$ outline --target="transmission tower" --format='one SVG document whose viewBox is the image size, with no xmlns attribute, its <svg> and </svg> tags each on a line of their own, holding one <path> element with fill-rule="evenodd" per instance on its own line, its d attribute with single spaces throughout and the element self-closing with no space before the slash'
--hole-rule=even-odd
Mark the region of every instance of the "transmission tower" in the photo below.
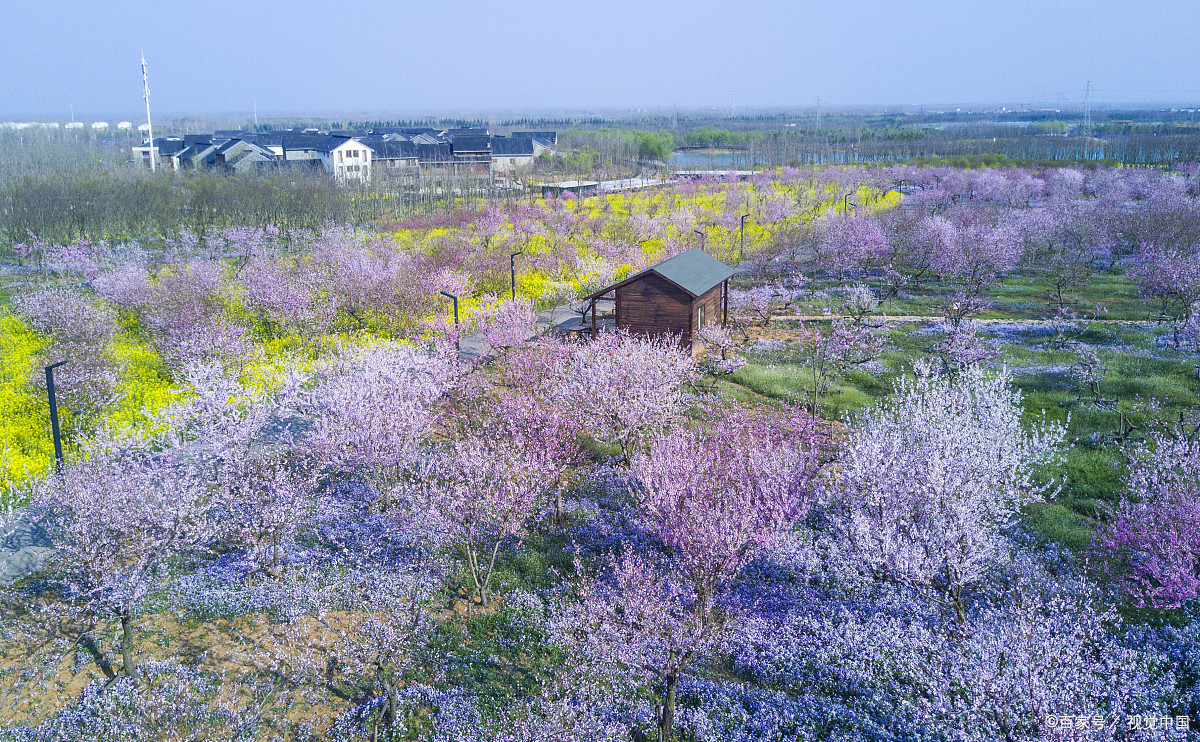
<svg viewBox="0 0 1200 742">
<path fill-rule="evenodd" d="M 153 173 L 156 169 L 154 142 L 152 124 L 150 114 L 150 96 L 148 84 L 148 77 L 146 60 L 142 51 L 141 64 L 144 89 L 144 96 L 146 104 L 147 124 L 147 132 L 149 139 L 150 168 Z"/>
<path fill-rule="evenodd" d="M 1090 79 L 1086 85 L 1083 99 L 1084 115 L 1084 124 L 1083 129 L 1086 134 L 1090 135 L 1092 131 L 1092 109 L 1091 84 Z"/>
</svg>

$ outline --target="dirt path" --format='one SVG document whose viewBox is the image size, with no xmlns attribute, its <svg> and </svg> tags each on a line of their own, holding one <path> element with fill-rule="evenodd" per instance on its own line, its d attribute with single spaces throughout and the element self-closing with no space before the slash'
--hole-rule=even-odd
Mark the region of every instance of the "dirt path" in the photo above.
<svg viewBox="0 0 1200 742">
<path fill-rule="evenodd" d="M 881 315 L 865 317 L 864 320 L 871 322 L 897 322 L 904 323 L 937 322 L 943 321 L 942 316 L 932 315 Z M 845 315 L 822 314 L 818 315 L 780 315 L 771 317 L 771 321 L 831 321 L 835 319 L 854 319 Z M 1045 319 L 1005 318 L 987 318 L 985 319 L 973 319 L 969 321 L 981 324 L 995 324 L 1014 323 L 1036 325 L 1045 325 L 1058 321 Z M 1154 320 L 1123 320 L 1099 319 L 1097 320 L 1079 320 L 1091 324 L 1130 325 L 1148 324 Z"/>
</svg>

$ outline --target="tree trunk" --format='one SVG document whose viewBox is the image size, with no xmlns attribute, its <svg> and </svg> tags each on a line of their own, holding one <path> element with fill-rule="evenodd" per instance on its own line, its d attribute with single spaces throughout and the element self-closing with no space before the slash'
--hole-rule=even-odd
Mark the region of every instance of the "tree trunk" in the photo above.
<svg viewBox="0 0 1200 742">
<path fill-rule="evenodd" d="M 398 705 L 397 692 L 395 687 L 391 680 L 385 676 L 383 682 L 387 698 L 386 711 L 387 722 L 386 727 L 393 730 L 396 726 L 398 714 Z"/>
<path fill-rule="evenodd" d="M 676 689 L 679 678 L 677 674 L 669 674 L 666 679 L 666 690 L 660 712 L 658 723 L 658 742 L 669 742 L 672 735 L 674 723 L 676 696 Z"/>
<path fill-rule="evenodd" d="M 123 608 L 120 615 L 120 620 L 122 632 L 121 650 L 123 665 L 122 669 L 125 674 L 132 679 L 135 685 L 140 685 L 140 677 L 133 656 L 133 621 L 128 608 Z"/>
</svg>

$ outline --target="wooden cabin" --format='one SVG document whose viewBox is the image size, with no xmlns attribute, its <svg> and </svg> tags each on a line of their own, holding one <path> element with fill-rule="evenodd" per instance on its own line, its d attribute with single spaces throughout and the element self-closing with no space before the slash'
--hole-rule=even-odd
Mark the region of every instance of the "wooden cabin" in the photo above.
<svg viewBox="0 0 1200 742">
<path fill-rule="evenodd" d="M 590 304 L 592 335 L 597 332 L 596 301 L 615 298 L 615 326 L 640 335 L 676 337 L 682 348 L 692 350 L 695 334 L 704 326 L 716 322 L 725 323 L 728 309 L 728 281 L 734 274 L 734 269 L 717 260 L 697 247 L 663 261 L 586 297 Z"/>
</svg>

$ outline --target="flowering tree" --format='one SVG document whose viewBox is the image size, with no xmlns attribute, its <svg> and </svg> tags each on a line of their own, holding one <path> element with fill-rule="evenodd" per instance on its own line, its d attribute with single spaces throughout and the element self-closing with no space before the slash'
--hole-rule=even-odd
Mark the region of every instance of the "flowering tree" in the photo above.
<svg viewBox="0 0 1200 742">
<path fill-rule="evenodd" d="M 313 483 L 310 478 L 288 468 L 285 462 L 239 458 L 233 460 L 221 473 L 220 490 L 216 505 L 218 526 L 226 538 L 245 547 L 254 571 L 260 571 L 276 579 L 281 575 L 281 557 L 286 558 L 286 549 L 294 540 L 299 527 L 310 512 Z"/>
<path fill-rule="evenodd" d="M 931 267 L 944 280 L 948 281 L 953 289 L 943 302 L 943 311 L 948 321 L 955 324 L 986 306 L 988 302 L 986 292 L 999 272 L 1010 270 L 1018 264 L 1020 255 L 1016 231 L 1011 224 L 999 220 L 995 215 L 980 210 L 959 208 L 942 218 L 930 217 L 922 227 L 925 232 L 938 235 L 939 249 L 934 253 Z"/>
<path fill-rule="evenodd" d="M 680 427 L 651 439 L 647 453 L 635 455 L 631 467 L 640 485 L 637 494 L 641 508 L 654 532 L 664 541 L 692 583 L 699 612 L 709 614 L 716 591 L 724 582 L 736 576 L 749 559 L 776 540 L 807 512 L 812 494 L 811 485 L 823 453 L 824 435 L 816 420 L 795 409 L 786 415 L 757 414 L 714 404 L 707 412 L 707 423 L 695 428 Z"/>
<path fill-rule="evenodd" d="M 933 347 L 942 361 L 943 370 L 954 373 L 999 355 L 1001 351 L 1000 343 L 994 340 L 988 341 L 979 337 L 977 324 L 970 321 L 964 321 L 956 325 L 944 322 L 941 328 L 945 338 Z"/>
<path fill-rule="evenodd" d="M 760 321 L 765 328 L 769 324 L 772 314 L 772 303 L 778 299 L 784 298 L 784 292 L 776 286 L 768 285 L 762 285 L 743 289 L 732 289 L 729 293 L 729 307 L 732 311 L 735 324 L 747 326 Z M 743 327 L 743 334 L 747 333 Z"/>
<path fill-rule="evenodd" d="M 529 340 L 535 333 L 535 325 L 537 317 L 533 310 L 533 300 L 523 297 L 515 299 L 500 300 L 488 305 L 478 318 L 479 326 L 489 346 L 499 349 L 508 348 Z"/>
<path fill-rule="evenodd" d="M 1121 739 L 1128 730 L 1131 715 L 1145 713 L 1146 700 L 1164 692 L 1161 682 L 1156 681 L 1152 655 L 1122 645 L 1117 638 L 1123 620 L 1117 610 L 1100 608 L 1099 592 L 1078 577 L 1051 575 L 1041 569 L 1040 584 L 1018 584 L 1006 601 L 984 607 L 977 619 L 965 627 L 957 651 L 950 652 L 949 672 L 956 685 L 942 690 L 936 706 L 948 723 L 962 726 L 963 739 Z M 1090 730 L 1078 737 L 1074 719 L 1086 718 Z"/>
<path fill-rule="evenodd" d="M 882 347 L 882 340 L 876 329 L 866 324 L 848 323 L 840 317 L 831 321 L 827 329 L 823 329 L 815 322 L 802 327 L 794 348 L 802 365 L 806 366 L 812 375 L 809 406 L 815 410 L 818 400 L 828 395 L 835 379 L 855 366 L 868 362 L 878 355 Z"/>
<path fill-rule="evenodd" d="M 1162 316 L 1188 319 L 1193 312 L 1195 305 L 1200 299 L 1200 244 L 1176 247 L 1163 247 L 1150 243 L 1143 243 L 1138 250 L 1135 264 L 1129 269 L 1129 273 L 1143 295 L 1157 302 Z"/>
<path fill-rule="evenodd" d="M 121 366 L 110 358 L 108 346 L 119 330 L 116 317 L 109 308 L 90 299 L 77 290 L 63 287 L 52 287 L 20 293 L 13 298 L 12 307 L 15 314 L 32 329 L 48 339 L 37 355 L 43 366 L 65 360 L 69 362 L 55 371 L 55 391 L 64 404 L 80 421 L 87 422 L 120 398 Z M 31 381 L 39 390 L 44 389 L 45 380 L 43 374 L 36 374 Z"/>
<path fill-rule="evenodd" d="M 425 464 L 418 480 L 402 487 L 403 493 L 412 506 L 428 508 L 438 518 L 447 538 L 459 546 L 464 555 L 474 583 L 474 595 L 484 607 L 490 602 L 489 587 L 499 550 L 507 540 L 521 541 L 527 520 L 532 514 L 540 496 L 561 473 L 562 463 L 553 450 L 542 447 L 534 431 L 517 421 L 493 420 L 474 431 L 451 441 Z"/>
<path fill-rule="evenodd" d="M 333 330 L 336 317 L 336 307 L 323 279 L 312 266 L 304 263 L 289 265 L 276 258 L 267 257 L 254 260 L 239 273 L 236 295 L 241 304 L 255 316 L 261 329 L 270 337 L 274 337 L 288 331 L 307 338 L 315 332 Z"/>
<path fill-rule="evenodd" d="M 1152 444 L 1137 451 L 1130 472 L 1129 491 L 1116 507 L 1105 510 L 1107 518 L 1094 537 L 1093 547 L 1105 572 L 1122 586 L 1138 606 L 1174 607 L 1200 596 L 1200 442 L 1156 436 Z"/>
<path fill-rule="evenodd" d="M 331 361 L 319 372 L 315 388 L 301 395 L 298 404 L 299 411 L 314 418 L 306 443 L 318 462 L 345 471 L 366 467 L 386 480 L 394 479 L 416 454 L 417 446 L 434 417 L 433 403 L 443 394 L 459 371 L 458 366 L 444 358 L 429 356 L 410 346 L 393 343 L 382 343 L 364 349 L 346 352 Z"/>
<path fill-rule="evenodd" d="M 82 237 L 73 242 L 65 244 L 52 244 L 30 233 L 28 243 L 18 243 L 13 245 L 14 252 L 24 260 L 36 256 L 40 267 L 47 267 L 66 275 L 75 274 L 84 279 L 91 280 L 97 277 L 104 262 L 109 257 L 110 249 L 106 244 Z"/>
<path fill-rule="evenodd" d="M 690 583 L 626 549 L 620 556 L 610 555 L 608 559 L 609 579 L 605 580 L 590 572 L 577 559 L 573 589 L 579 603 L 561 607 L 555 617 L 556 630 L 583 657 L 596 664 L 609 663 L 652 688 L 658 742 L 669 742 L 675 726 L 676 693 L 679 681 L 684 672 L 715 649 L 724 630 L 724 620 L 705 608 Z"/>
<path fill-rule="evenodd" d="M 100 295 L 116 304 L 136 318 L 149 332 L 152 343 L 172 370 L 179 371 L 192 363 L 218 360 L 231 366 L 245 360 L 253 349 L 246 329 L 225 316 L 227 281 L 221 263 L 204 261 L 171 266 L 160 271 L 154 278 L 141 266 L 127 265 L 101 276 L 95 284 Z"/>
<path fill-rule="evenodd" d="M 773 544 L 807 512 L 825 436 L 813 419 L 801 413 L 784 416 L 763 416 L 716 406 L 707 410 L 707 423 L 696 429 L 678 428 L 652 439 L 647 452 L 635 455 L 636 496 L 646 521 L 671 552 L 672 563 L 659 567 L 628 549 L 608 559 L 611 581 L 603 581 L 587 571 L 577 557 L 575 589 L 581 604 L 562 613 L 559 626 L 581 655 L 614 664 L 649 684 L 654 694 L 655 720 L 660 741 L 669 740 L 675 725 L 677 687 L 685 671 L 723 637 L 730 615 L 717 597 L 761 549 Z"/>
<path fill-rule="evenodd" d="M 823 233 L 815 248 L 817 264 L 824 270 L 839 274 L 849 274 L 862 269 L 878 261 L 887 253 L 888 247 L 887 237 L 874 216 L 862 216 L 841 214 L 829 217 L 825 222 Z"/>
<path fill-rule="evenodd" d="M 1068 291 L 1085 284 L 1091 279 L 1097 262 L 1108 250 L 1110 238 L 1105 229 L 1104 212 L 1093 205 L 1086 208 L 1069 204 L 1055 203 L 1051 208 L 1035 209 L 1021 213 L 1017 220 L 1017 228 L 1025 245 L 1024 262 L 1046 277 L 1050 286 L 1049 301 L 1062 309 L 1068 302 Z"/>
<path fill-rule="evenodd" d="M 840 457 L 841 475 L 831 494 L 845 507 L 844 534 L 861 557 L 880 577 L 926 590 L 953 609 L 960 623 L 966 619 L 967 593 L 1004 549 L 1004 529 L 1014 522 L 1021 504 L 1044 493 L 1049 485 L 1039 484 L 1033 470 L 1039 465 L 1056 461 L 1064 428 L 1046 420 L 1027 432 L 1021 422 L 1020 393 L 1010 388 L 1008 376 L 987 377 L 973 366 L 952 379 L 927 375 L 897 382 L 893 397 L 855 418 Z"/>
<path fill-rule="evenodd" d="M 602 440 L 618 444 L 627 459 L 657 431 L 664 430 L 682 411 L 684 404 L 684 384 L 692 378 L 694 367 L 690 357 L 669 339 L 643 338 L 622 332 L 606 332 L 590 342 L 577 345 L 559 370 L 554 397 L 570 414 L 576 415 L 585 422 L 591 434 Z"/>
<path fill-rule="evenodd" d="M 134 657 L 135 623 L 147 597 L 167 578 L 173 559 L 207 543 L 216 532 L 209 514 L 209 499 L 200 474 L 162 454 L 152 454 L 132 441 L 119 441 L 115 457 L 98 446 L 45 480 L 35 503 L 46 513 L 44 521 L 56 545 L 55 557 L 67 595 L 75 600 L 88 626 L 108 618 L 120 621 L 123 672 L 137 683 L 139 675 Z"/>
</svg>

